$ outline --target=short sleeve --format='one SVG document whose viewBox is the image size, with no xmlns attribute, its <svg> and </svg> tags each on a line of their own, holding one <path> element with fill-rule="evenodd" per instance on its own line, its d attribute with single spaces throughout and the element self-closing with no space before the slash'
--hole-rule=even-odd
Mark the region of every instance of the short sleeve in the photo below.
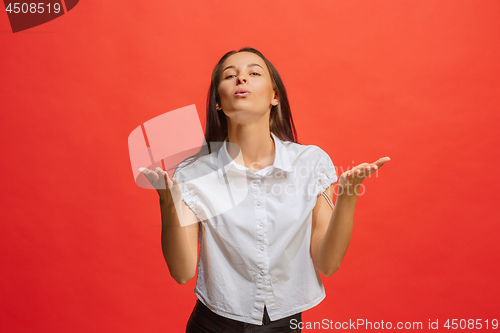
<svg viewBox="0 0 500 333">
<path fill-rule="evenodd" d="M 182 199 L 185 204 L 191 209 L 196 216 L 199 221 L 202 221 L 206 219 L 205 213 L 201 206 L 201 200 L 195 192 L 195 188 L 193 188 L 185 183 L 190 179 L 187 172 L 183 168 L 184 165 L 181 163 L 176 169 L 173 176 L 179 183 L 181 187 L 182 193 Z"/>
<path fill-rule="evenodd" d="M 316 196 L 320 195 L 330 186 L 337 181 L 338 177 L 333 163 L 331 159 L 328 154 L 324 151 L 318 147 L 318 151 L 317 164 L 315 169 L 316 189 L 317 189 Z"/>
</svg>

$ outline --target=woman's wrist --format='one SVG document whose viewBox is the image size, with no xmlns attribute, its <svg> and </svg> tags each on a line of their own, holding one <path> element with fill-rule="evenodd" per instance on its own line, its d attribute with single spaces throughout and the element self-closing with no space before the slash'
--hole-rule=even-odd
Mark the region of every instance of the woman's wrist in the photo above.
<svg viewBox="0 0 500 333">
<path fill-rule="evenodd" d="M 356 190 L 352 188 L 340 188 L 339 186 L 339 190 L 337 195 L 336 204 L 335 206 L 340 203 L 348 204 L 353 203 L 355 204 L 358 198 L 359 194 L 359 190 L 360 189 Z"/>
</svg>

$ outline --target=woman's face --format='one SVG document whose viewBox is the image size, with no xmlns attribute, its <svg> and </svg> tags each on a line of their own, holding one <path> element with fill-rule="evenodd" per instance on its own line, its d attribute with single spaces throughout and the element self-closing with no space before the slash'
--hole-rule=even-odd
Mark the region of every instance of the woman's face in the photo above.
<svg viewBox="0 0 500 333">
<path fill-rule="evenodd" d="M 218 93 L 220 98 L 220 103 L 218 107 L 222 109 L 226 116 L 237 121 L 239 120 L 244 121 L 254 116 L 262 116 L 269 112 L 273 104 L 277 106 L 278 100 L 273 88 L 270 74 L 264 61 L 256 54 L 249 52 L 241 52 L 232 55 L 225 60 L 222 66 L 222 72 L 218 89 Z"/>
</svg>

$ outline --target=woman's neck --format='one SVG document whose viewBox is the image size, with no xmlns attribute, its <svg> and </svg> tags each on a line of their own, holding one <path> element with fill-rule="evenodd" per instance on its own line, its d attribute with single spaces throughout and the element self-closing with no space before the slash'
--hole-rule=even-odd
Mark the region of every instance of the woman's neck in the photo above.
<svg viewBox="0 0 500 333">
<path fill-rule="evenodd" d="M 268 122 L 266 127 L 256 123 L 240 125 L 242 124 L 231 124 L 228 121 L 228 141 L 238 146 L 241 151 L 241 155 L 237 156 L 240 152 L 229 144 L 228 151 L 236 163 L 244 165 L 254 172 L 255 172 L 273 164 L 275 156 L 275 145 L 270 132 Z"/>
</svg>

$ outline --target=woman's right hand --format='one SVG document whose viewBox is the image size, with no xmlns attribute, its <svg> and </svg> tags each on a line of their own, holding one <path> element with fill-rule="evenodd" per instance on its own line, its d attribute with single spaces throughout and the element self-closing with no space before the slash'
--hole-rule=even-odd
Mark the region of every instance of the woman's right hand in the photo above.
<svg viewBox="0 0 500 333">
<path fill-rule="evenodd" d="M 172 198 L 175 205 L 182 200 L 182 190 L 180 185 L 176 179 L 174 178 L 171 180 L 168 175 L 167 172 L 158 167 L 153 171 L 147 168 L 142 167 L 138 170 L 144 174 L 153 187 L 157 190 L 161 201 L 166 202 L 170 201 L 170 194 Z M 166 183 L 168 186 L 167 188 Z"/>
</svg>

